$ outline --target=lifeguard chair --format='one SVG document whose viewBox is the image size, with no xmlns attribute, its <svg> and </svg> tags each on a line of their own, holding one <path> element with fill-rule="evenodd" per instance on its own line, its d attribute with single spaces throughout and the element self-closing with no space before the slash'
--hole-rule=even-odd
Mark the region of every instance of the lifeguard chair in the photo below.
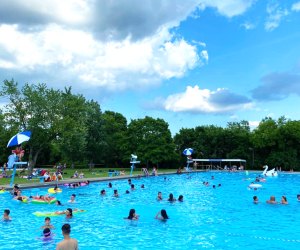
<svg viewBox="0 0 300 250">
<path fill-rule="evenodd" d="M 14 183 L 14 178 L 16 173 L 16 169 L 18 165 L 24 165 L 28 166 L 28 163 L 27 162 L 23 162 L 17 161 L 20 159 L 15 155 L 17 154 L 11 154 L 8 158 L 8 164 L 7 162 L 8 169 L 12 169 L 13 167 L 13 171 L 11 179 L 10 186 L 12 187 Z"/>
<path fill-rule="evenodd" d="M 137 157 L 138 158 L 136 155 L 132 154 L 131 153 L 131 158 L 130 162 L 132 165 L 131 164 L 131 169 L 130 176 L 132 176 L 132 173 L 135 166 L 135 164 L 139 164 L 140 162 L 141 161 L 137 161 Z"/>
</svg>

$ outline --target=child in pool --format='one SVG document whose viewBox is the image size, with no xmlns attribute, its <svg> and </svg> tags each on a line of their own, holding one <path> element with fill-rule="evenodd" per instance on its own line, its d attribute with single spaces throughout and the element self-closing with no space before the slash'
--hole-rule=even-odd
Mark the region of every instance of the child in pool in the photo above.
<svg viewBox="0 0 300 250">
<path fill-rule="evenodd" d="M 45 220 L 45 225 L 40 228 L 44 229 L 49 228 L 50 229 L 54 229 L 54 227 L 55 226 L 51 225 L 51 221 L 50 217 L 46 217 Z"/>
<path fill-rule="evenodd" d="M 9 209 L 5 209 L 3 215 L 2 220 L 5 221 L 11 221 L 12 220 L 10 216 L 9 217 L 10 211 Z"/>
</svg>

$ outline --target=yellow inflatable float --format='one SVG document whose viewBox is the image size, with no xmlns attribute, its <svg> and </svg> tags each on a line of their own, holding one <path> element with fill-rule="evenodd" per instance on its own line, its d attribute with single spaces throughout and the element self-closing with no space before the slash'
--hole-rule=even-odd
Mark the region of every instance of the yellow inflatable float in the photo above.
<svg viewBox="0 0 300 250">
<path fill-rule="evenodd" d="M 59 188 L 56 189 L 56 190 L 53 188 L 49 188 L 48 190 L 48 194 L 49 193 L 53 194 L 60 193 L 63 191 Z"/>
</svg>

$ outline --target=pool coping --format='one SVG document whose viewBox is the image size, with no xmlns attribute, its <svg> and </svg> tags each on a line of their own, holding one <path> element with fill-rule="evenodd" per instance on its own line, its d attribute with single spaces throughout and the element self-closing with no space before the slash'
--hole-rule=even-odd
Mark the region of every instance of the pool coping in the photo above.
<svg viewBox="0 0 300 250">
<path fill-rule="evenodd" d="M 50 182 L 26 183 L 18 184 L 19 188 L 22 189 L 26 189 L 44 187 L 53 187 L 56 185 L 61 185 L 65 184 L 83 182 L 87 181 L 92 182 L 100 182 L 116 180 L 130 179 L 128 178 L 135 179 L 141 178 L 156 177 L 152 175 L 147 176 L 143 175 L 120 175 L 122 176 L 117 176 L 109 177 L 111 176 L 105 177 L 100 177 L 84 178 L 80 178 L 72 179 L 70 178 L 58 181 L 58 182 L 54 181 Z M 175 172 L 161 172 L 163 173 L 158 173 L 158 176 L 165 175 L 171 175 L 178 174 Z M 13 189 L 9 184 L 5 185 L 0 185 L 6 189 L 7 190 L 9 191 Z M 195 170 L 191 172 L 206 172 L 206 170 Z M 182 174 L 189 174 L 189 172 L 182 172 Z"/>
<path fill-rule="evenodd" d="M 153 177 L 156 177 L 152 175 L 147 176 L 139 174 L 140 175 L 128 175 L 101 177 L 83 178 L 79 178 L 73 179 L 69 178 L 56 182 L 50 182 L 26 183 L 18 184 L 19 188 L 22 189 L 26 189 L 42 187 L 53 187 L 56 185 L 61 185 L 65 184 L 82 182 L 86 181 L 95 182 L 100 182 L 116 180 L 120 180 L 132 178 L 133 179 Z M 206 170 L 200 169 L 202 170 L 194 170 L 190 172 L 183 172 L 180 174 L 186 174 L 198 172 L 220 172 L 216 170 Z M 161 172 L 163 173 L 158 173 L 158 176 L 169 175 L 177 175 L 177 172 Z M 4 187 L 6 191 L 7 190 L 9 191 L 13 189 L 9 184 L 5 184 L 7 185 L 1 185 L 1 187 Z M 288 174 L 299 174 L 300 172 L 281 171 L 281 173 Z M 247 170 L 245 171 L 252 172 L 259 172 L 256 170 Z M 237 171 L 238 174 L 241 171 Z"/>
</svg>

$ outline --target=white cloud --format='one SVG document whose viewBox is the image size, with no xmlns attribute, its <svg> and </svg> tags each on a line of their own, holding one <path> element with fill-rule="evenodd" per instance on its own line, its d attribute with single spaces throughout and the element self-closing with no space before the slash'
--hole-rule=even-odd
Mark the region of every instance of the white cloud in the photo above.
<svg viewBox="0 0 300 250">
<path fill-rule="evenodd" d="M 225 16 L 230 18 L 235 16 L 243 14 L 246 10 L 252 6 L 252 4 L 257 0 L 213 0 L 215 1 L 209 0 L 203 0 L 200 2 L 206 6 L 211 7 L 212 7 L 217 9 L 219 13 Z"/>
<path fill-rule="evenodd" d="M 255 25 L 254 24 L 249 22 L 244 22 L 246 23 L 241 24 L 241 28 L 242 27 L 247 30 L 251 30 L 255 28 Z"/>
<path fill-rule="evenodd" d="M 12 0 L 8 1 L 0 1 L 0 71 L 15 75 L 19 74 L 33 80 L 35 76 L 44 82 L 53 81 L 61 83 L 62 79 L 77 86 L 90 86 L 101 87 L 112 90 L 131 89 L 158 84 L 166 79 L 183 77 L 187 71 L 207 63 L 209 58 L 208 51 L 199 47 L 207 47 L 204 42 L 190 42 L 177 35 L 175 27 L 198 11 L 203 11 L 207 8 L 216 8 L 219 13 L 227 17 L 243 14 L 252 4 L 255 0 L 214 0 L 193 0 L 189 1 L 175 0 L 156 1 L 150 0 L 130 0 L 104 1 L 82 0 L 29 0 L 23 1 Z"/>
<path fill-rule="evenodd" d="M 163 101 L 163 106 L 165 110 L 176 112 L 182 112 L 205 113 L 226 113 L 242 109 L 247 109 L 252 107 L 251 101 L 245 97 L 234 94 L 225 89 L 218 88 L 215 92 L 208 89 L 201 89 L 197 86 L 187 86 L 186 91 L 182 93 L 179 93 L 168 96 L 164 102 Z"/>
<path fill-rule="evenodd" d="M 131 41 L 129 37 L 121 41 L 102 42 L 94 39 L 90 33 L 78 30 L 65 29 L 57 25 L 49 25 L 44 30 L 31 33 L 26 33 L 19 30 L 17 25 L 2 25 L 0 28 L 0 49 L 5 53 L 15 55 L 9 60 L 0 60 L 0 67 L 5 68 L 13 68 L 22 71 L 33 72 L 37 69 L 46 69 L 50 67 L 59 66 L 60 74 L 70 74 L 75 75 L 86 84 L 105 87 L 109 89 L 135 88 L 138 85 L 148 85 L 154 82 L 175 77 L 182 77 L 188 70 L 200 65 L 208 60 L 208 55 L 207 51 L 197 52 L 197 47 L 188 43 L 182 38 L 176 38 L 166 29 L 162 29 L 152 36 L 138 41 Z"/>
<path fill-rule="evenodd" d="M 249 125 L 251 129 L 254 129 L 259 126 L 260 122 L 261 121 L 249 121 Z"/>
<path fill-rule="evenodd" d="M 300 11 L 300 2 L 297 2 L 293 4 L 291 10 L 294 11 Z"/>
<path fill-rule="evenodd" d="M 279 27 L 280 24 L 283 18 L 289 15 L 289 13 L 287 9 L 284 9 L 280 8 L 278 4 L 269 4 L 267 7 L 267 12 L 268 16 L 266 21 L 265 24 L 265 29 L 268 31 L 272 31 L 278 27 Z"/>
</svg>

